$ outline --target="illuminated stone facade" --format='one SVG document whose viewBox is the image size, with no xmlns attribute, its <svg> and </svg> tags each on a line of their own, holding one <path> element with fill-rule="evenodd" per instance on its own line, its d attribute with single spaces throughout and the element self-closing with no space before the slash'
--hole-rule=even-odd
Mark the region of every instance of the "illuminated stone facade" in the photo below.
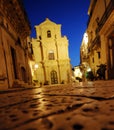
<svg viewBox="0 0 114 130">
<path fill-rule="evenodd" d="M 88 63 L 88 37 L 87 33 L 84 33 L 84 34 L 81 45 L 80 50 L 80 60 L 81 64 L 84 63 Z"/>
<path fill-rule="evenodd" d="M 89 9 L 88 10 L 89 17 L 87 30 L 88 36 L 88 49 L 89 63 L 91 68 L 94 73 L 95 74 L 98 68 L 97 66 L 101 64 L 106 64 L 107 66 L 106 75 L 106 79 L 114 79 L 114 1 L 112 0 L 91 0 Z"/>
<path fill-rule="evenodd" d="M 82 73 L 83 82 L 84 80 L 85 82 L 85 77 L 87 72 L 90 71 L 89 59 L 88 52 L 88 37 L 87 32 L 85 32 L 83 37 L 80 49 L 80 69 Z"/>
<path fill-rule="evenodd" d="M 66 36 L 61 36 L 61 25 L 53 22 L 47 18 L 46 19 L 46 20 L 39 25 L 35 26 L 36 32 L 36 38 L 32 38 L 32 42 L 34 53 L 35 61 L 37 65 L 38 63 L 38 67 L 35 71 L 36 76 L 35 77 L 38 82 L 44 84 L 51 84 L 66 83 L 70 82 L 70 76 L 71 72 L 70 61 L 68 51 L 68 41 Z"/>
<path fill-rule="evenodd" d="M 24 84 L 25 87 L 29 83 L 31 83 L 31 74 L 28 63 L 28 51 L 27 38 L 30 34 L 30 26 L 25 12 L 23 6 L 21 2 L 21 0 L 0 0 L 0 89 L 5 89 L 15 87 L 23 87 L 20 85 Z"/>
</svg>

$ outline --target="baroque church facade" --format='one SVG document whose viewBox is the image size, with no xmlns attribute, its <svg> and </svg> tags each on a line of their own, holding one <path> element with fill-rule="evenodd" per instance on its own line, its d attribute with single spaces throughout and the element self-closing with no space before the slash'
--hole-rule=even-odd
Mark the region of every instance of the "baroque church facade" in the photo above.
<svg viewBox="0 0 114 130">
<path fill-rule="evenodd" d="M 66 83 L 70 82 L 71 70 L 69 55 L 68 50 L 68 40 L 66 36 L 62 36 L 61 33 L 61 24 L 57 24 L 46 18 L 46 20 L 40 24 L 36 26 L 35 25 L 36 33 L 36 38 L 32 38 L 31 41 L 33 48 L 35 62 L 38 66 L 38 68 L 33 71 L 35 71 L 34 74 L 35 75 L 34 80 L 35 80 L 39 83 L 44 84 L 55 84 Z"/>
</svg>

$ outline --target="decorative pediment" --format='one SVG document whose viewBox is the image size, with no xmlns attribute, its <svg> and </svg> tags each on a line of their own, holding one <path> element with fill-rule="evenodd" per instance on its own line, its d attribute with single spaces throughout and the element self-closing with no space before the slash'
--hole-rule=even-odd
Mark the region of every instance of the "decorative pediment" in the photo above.
<svg viewBox="0 0 114 130">
<path fill-rule="evenodd" d="M 56 25 L 57 25 L 57 24 L 53 22 L 48 18 L 45 18 L 47 19 L 38 26 L 50 25 L 54 25 L 52 26 Z"/>
</svg>

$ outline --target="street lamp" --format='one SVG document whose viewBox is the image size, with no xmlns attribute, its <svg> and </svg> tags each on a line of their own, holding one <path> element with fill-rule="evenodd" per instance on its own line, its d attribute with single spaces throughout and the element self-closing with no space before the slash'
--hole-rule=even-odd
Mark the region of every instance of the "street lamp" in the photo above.
<svg viewBox="0 0 114 130">
<path fill-rule="evenodd" d="M 35 70 L 38 69 L 38 64 L 35 64 L 34 67 Z"/>
</svg>

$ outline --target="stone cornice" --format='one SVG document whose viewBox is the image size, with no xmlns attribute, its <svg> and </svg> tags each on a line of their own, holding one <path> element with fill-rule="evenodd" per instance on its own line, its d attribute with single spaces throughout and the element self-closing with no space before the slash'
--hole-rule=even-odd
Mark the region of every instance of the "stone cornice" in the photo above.
<svg viewBox="0 0 114 130">
<path fill-rule="evenodd" d="M 23 7 L 19 1 L 20 0 L 0 0 L 0 9 L 3 15 L 8 21 L 12 26 L 19 36 L 23 37 L 23 38 L 28 36 L 29 34 L 30 36 L 30 29 L 31 31 L 30 26 L 30 25 L 25 12 Z"/>
</svg>

